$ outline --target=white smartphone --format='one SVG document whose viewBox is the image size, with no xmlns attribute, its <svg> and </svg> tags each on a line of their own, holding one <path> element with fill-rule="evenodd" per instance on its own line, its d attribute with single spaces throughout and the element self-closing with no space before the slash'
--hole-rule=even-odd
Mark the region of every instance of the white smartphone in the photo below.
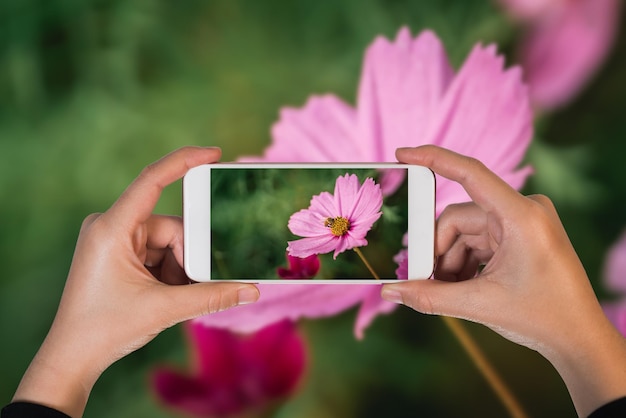
<svg viewBox="0 0 626 418">
<path fill-rule="evenodd" d="M 228 280 L 257 283 L 351 283 L 368 284 L 387 283 L 407 279 L 424 279 L 432 276 L 434 261 L 435 177 L 431 170 L 420 166 L 389 163 L 365 164 L 312 164 L 216 163 L 193 168 L 183 178 L 184 267 L 187 274 L 194 281 Z"/>
</svg>

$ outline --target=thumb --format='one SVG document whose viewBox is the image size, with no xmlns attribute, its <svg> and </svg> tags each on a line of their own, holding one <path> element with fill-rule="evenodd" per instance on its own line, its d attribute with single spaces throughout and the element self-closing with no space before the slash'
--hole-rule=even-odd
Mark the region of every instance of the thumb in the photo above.
<svg viewBox="0 0 626 418">
<path fill-rule="evenodd" d="M 437 280 L 410 280 L 406 282 L 382 285 L 381 297 L 386 300 L 395 303 L 403 304 L 421 313 L 450 316 L 480 322 L 482 294 L 478 280 L 469 280 L 458 282 L 448 282 Z"/>
<path fill-rule="evenodd" d="M 249 304 L 257 301 L 260 296 L 260 292 L 256 286 L 252 284 L 238 283 L 194 283 L 196 284 L 173 286 L 167 287 L 168 311 L 172 324 L 180 322 L 200 316 L 214 313 L 240 305 Z"/>
</svg>

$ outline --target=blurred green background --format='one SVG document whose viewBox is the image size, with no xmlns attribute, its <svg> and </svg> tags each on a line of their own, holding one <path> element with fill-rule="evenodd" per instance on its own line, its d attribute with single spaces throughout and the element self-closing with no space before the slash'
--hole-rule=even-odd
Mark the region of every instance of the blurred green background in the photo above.
<svg viewBox="0 0 626 418">
<path fill-rule="evenodd" d="M 311 93 L 333 92 L 352 103 L 355 96 L 363 51 L 378 33 L 392 38 L 401 25 L 408 25 L 414 33 L 430 27 L 441 37 L 456 68 L 477 41 L 496 42 L 512 64 L 514 46 L 521 35 L 493 2 L 481 0 L 396 1 L 370 0 L 318 1 L 190 0 L 175 2 L 160 0 L 1 0 L 0 9 L 0 317 L 0 403 L 8 403 L 21 376 L 46 333 L 58 303 L 81 221 L 88 213 L 106 210 L 143 166 L 175 148 L 189 144 L 222 146 L 226 160 L 258 153 L 270 142 L 269 129 L 282 105 L 301 106 Z M 298 392 L 276 411 L 278 417 L 503 416 L 501 404 L 440 320 L 400 308 L 392 315 L 378 318 L 360 342 L 352 334 L 355 309 L 330 319 L 301 322 L 310 346 L 310 369 Z M 626 224 L 626 125 L 623 114 L 626 107 L 625 58 L 626 34 L 622 29 L 611 57 L 586 90 L 569 107 L 537 119 L 536 137 L 527 158 L 537 171 L 524 191 L 550 194 L 600 296 L 610 298 L 603 288 L 601 267 L 604 253 Z M 94 388 L 85 416 L 158 417 L 172 416 L 155 402 L 146 382 L 153 365 L 166 362 L 185 365 L 187 352 L 180 327 L 173 327 L 144 348 L 110 367 Z M 534 352 L 515 346 L 485 328 L 469 324 L 469 328 L 531 415 L 536 417 L 575 416 L 567 392 L 551 366 Z M 165 192 L 157 212 L 180 214 L 180 184 Z"/>
</svg>

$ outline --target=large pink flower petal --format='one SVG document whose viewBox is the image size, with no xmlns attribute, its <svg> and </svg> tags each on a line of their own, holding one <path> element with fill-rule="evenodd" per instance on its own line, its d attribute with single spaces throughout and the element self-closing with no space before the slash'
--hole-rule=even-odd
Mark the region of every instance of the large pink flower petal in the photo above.
<svg viewBox="0 0 626 418">
<path fill-rule="evenodd" d="M 224 328 L 240 332 L 249 333 L 286 318 L 295 321 L 302 318 L 317 318 L 333 316 L 360 303 L 374 293 L 380 295 L 380 287 L 376 285 L 350 285 L 330 284 L 300 285 L 258 284 L 261 296 L 256 303 L 237 307 L 229 310 L 197 318 L 193 320 L 212 327 Z M 363 331 L 362 325 L 357 321 L 355 328 L 355 335 L 362 335 Z"/>
<path fill-rule="evenodd" d="M 279 121 L 272 127 L 272 134 L 273 142 L 266 150 L 262 158 L 256 161 L 277 162 L 359 162 L 367 160 L 355 136 L 355 111 L 335 96 L 331 95 L 312 96 L 305 105 L 303 109 L 285 108 L 281 109 Z M 256 160 L 251 157 L 246 157 L 241 160 Z"/>
<path fill-rule="evenodd" d="M 526 35 L 522 42 L 520 53 L 520 59 L 525 69 L 527 82 L 530 86 L 533 103 L 542 109 L 551 109 L 562 105 L 569 101 L 583 88 L 605 59 L 614 41 L 620 12 L 620 0 L 572 0 L 555 2 L 560 5 L 550 12 L 539 16 L 528 25 Z"/>
<path fill-rule="evenodd" d="M 476 46 L 455 78 L 440 41 L 432 32 L 424 31 L 414 40 L 406 28 L 400 31 L 396 40 L 391 42 L 379 36 L 367 50 L 359 89 L 357 113 L 333 96 L 312 97 L 302 109 L 285 109 L 273 130 L 273 142 L 264 155 L 264 161 L 308 161 L 312 162 L 363 161 L 394 161 L 396 147 L 434 143 L 478 158 L 515 188 L 520 188 L 530 169 L 517 170 L 532 137 L 532 116 L 527 92 L 517 69 L 504 71 L 502 58 L 497 56 L 494 48 Z M 330 316 L 362 302 L 354 331 L 358 337 L 378 312 L 390 312 L 395 306 L 381 302 L 379 285 L 321 285 L 261 285 L 261 300 L 255 304 L 238 308 L 199 319 L 208 323 L 244 331 L 250 331 L 283 318 L 297 319 Z M 461 187 L 445 179 L 437 178 L 437 213 L 441 212 L 445 205 L 470 199 Z"/>
<path fill-rule="evenodd" d="M 503 66 L 503 58 L 496 55 L 495 47 L 476 46 L 472 51 L 446 92 L 445 97 L 436 116 L 436 120 L 426 138 L 426 142 L 442 146 L 463 154 L 477 158 L 508 182 L 508 177 L 517 173 L 516 169 L 526 151 L 532 137 L 532 111 L 529 104 L 526 86 L 522 83 L 519 68 L 514 68 L 504 71 Z M 449 180 L 438 178 L 437 185 L 437 214 L 449 203 L 470 200 L 461 186 Z M 530 172 L 526 170 L 521 172 L 525 177 Z"/>
<path fill-rule="evenodd" d="M 366 150 L 369 161 L 382 161 L 395 162 L 395 148 L 425 143 L 425 135 L 430 128 L 444 93 L 454 74 L 440 40 L 431 31 L 423 31 L 416 39 L 412 39 L 409 29 L 405 27 L 400 30 L 395 41 L 391 42 L 382 36 L 377 38 L 366 53 L 358 96 L 358 132 L 362 143 Z"/>
<path fill-rule="evenodd" d="M 369 292 L 363 300 L 358 311 L 357 318 L 355 325 L 355 335 L 358 339 L 362 339 L 364 336 L 364 331 L 373 321 L 378 315 L 389 313 L 396 309 L 397 305 L 384 300 L 380 296 L 380 288 L 376 286 L 376 291 Z"/>
</svg>

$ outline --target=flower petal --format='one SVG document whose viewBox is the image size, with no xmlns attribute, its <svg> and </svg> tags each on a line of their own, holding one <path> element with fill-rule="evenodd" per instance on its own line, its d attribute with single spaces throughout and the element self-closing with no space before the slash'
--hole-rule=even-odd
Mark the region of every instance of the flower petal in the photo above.
<svg viewBox="0 0 626 418">
<path fill-rule="evenodd" d="M 272 134 L 273 142 L 266 150 L 261 160 L 276 162 L 351 162 L 366 161 L 357 144 L 358 142 L 354 135 L 356 123 L 355 113 L 353 109 L 332 94 L 322 96 L 311 96 L 308 101 L 302 109 L 290 108 L 281 108 L 279 121 L 272 128 Z"/>
<path fill-rule="evenodd" d="M 268 326 L 253 334 L 249 338 L 242 341 L 242 356 L 251 367 L 254 372 L 250 377 L 257 377 L 259 388 L 264 398 L 268 399 L 283 397 L 293 392 L 304 371 L 306 363 L 306 347 L 303 339 L 298 333 L 295 324 L 289 320 L 284 320 Z"/>
<path fill-rule="evenodd" d="M 552 0 L 500 0 L 500 3 L 506 8 L 508 12 L 513 18 L 524 21 L 525 20 L 532 20 L 540 18 L 546 14 L 552 13 L 555 9 L 559 8 L 561 2 Z"/>
<path fill-rule="evenodd" d="M 328 230 L 324 236 L 308 237 L 292 241 L 288 241 L 287 251 L 289 255 L 302 258 L 317 254 L 324 254 L 332 251 L 336 249 L 339 238 L 334 236 Z"/>
<path fill-rule="evenodd" d="M 624 231 L 618 240 L 609 250 L 605 258 L 604 265 L 604 275 L 606 286 L 610 290 L 626 294 L 626 231 Z"/>
<path fill-rule="evenodd" d="M 622 302 L 609 303 L 601 304 L 605 314 L 610 321 L 619 331 L 622 335 L 626 337 L 626 302 L 622 301 Z"/>
<path fill-rule="evenodd" d="M 335 201 L 335 197 L 328 192 L 323 192 L 318 195 L 313 196 L 310 203 L 310 210 L 320 215 L 321 218 L 331 217 L 335 217 L 340 214 L 339 210 L 336 205 Z"/>
<path fill-rule="evenodd" d="M 352 232 L 350 231 L 345 235 L 340 238 L 336 246 L 334 254 L 332 259 L 336 259 L 338 255 L 345 251 L 356 247 L 365 246 L 368 244 L 367 240 L 361 237 L 356 237 L 352 236 Z"/>
<path fill-rule="evenodd" d="M 395 162 L 395 149 L 404 146 L 413 146 L 423 143 L 423 139 L 430 126 L 445 91 L 453 76 L 453 72 L 440 40 L 430 31 L 423 31 L 416 39 L 412 39 L 408 28 L 404 27 L 398 33 L 396 40 L 392 42 L 381 36 L 376 38 L 366 52 L 358 95 L 358 111 L 359 137 L 367 159 L 371 161 L 380 161 Z"/>
<path fill-rule="evenodd" d="M 362 339 L 364 336 L 364 331 L 373 321 L 379 314 L 386 314 L 395 310 L 398 305 L 384 300 L 380 296 L 380 286 L 371 286 L 372 290 L 367 294 L 362 303 L 358 312 L 355 327 L 355 335 L 358 339 Z"/>
<path fill-rule="evenodd" d="M 317 274 L 320 268 L 320 261 L 316 254 L 303 258 L 291 256 L 287 254 L 286 256 L 289 264 L 289 268 L 279 267 L 277 269 L 277 273 L 280 278 L 287 279 L 311 279 Z"/>
<path fill-rule="evenodd" d="M 526 87 L 522 82 L 519 67 L 504 71 L 503 66 L 503 58 L 496 55 L 495 46 L 485 48 L 478 45 L 473 49 L 446 93 L 441 108 L 436 116 L 436 120 L 425 139 L 426 143 L 432 143 L 478 159 L 502 178 L 515 171 L 526 151 L 532 137 L 532 115 Z M 461 187 L 446 179 L 438 178 L 437 187 L 437 210 L 438 214 L 445 206 L 441 201 L 454 202 L 466 201 L 470 199 Z"/>
<path fill-rule="evenodd" d="M 336 179 L 334 193 L 334 203 L 335 207 L 338 211 L 335 216 L 342 216 L 350 220 L 350 212 L 354 205 L 360 189 L 359 179 L 356 175 L 347 173 L 343 176 L 340 176 Z"/>
<path fill-rule="evenodd" d="M 617 30 L 620 5 L 620 0 L 574 0 L 564 2 L 549 13 L 538 16 L 530 24 L 520 49 L 520 60 L 525 69 L 527 81 L 531 89 L 530 93 L 534 104 L 543 109 L 552 109 L 564 104 L 573 98 L 589 80 L 605 59 L 613 43 Z"/>
<path fill-rule="evenodd" d="M 346 217 L 354 222 L 363 222 L 364 219 L 368 219 L 374 215 L 378 214 L 382 206 L 383 200 L 380 186 L 374 182 L 372 178 L 366 178 L 359 190 L 357 195 L 353 202 L 349 212 L 345 213 Z"/>
<path fill-rule="evenodd" d="M 327 236 L 329 231 L 324 226 L 324 216 L 310 209 L 303 209 L 291 215 L 288 221 L 288 229 L 295 235 L 306 237 L 310 237 Z"/>
<path fill-rule="evenodd" d="M 253 332 L 273 323 L 286 318 L 295 321 L 301 318 L 316 318 L 333 316 L 361 302 L 374 288 L 370 285 L 311 284 L 301 285 L 289 284 L 285 285 L 271 284 L 258 284 L 261 296 L 260 300 L 253 304 L 240 306 L 236 308 L 200 317 L 194 320 L 209 326 L 229 329 L 240 332 Z"/>
<path fill-rule="evenodd" d="M 222 409 L 214 405 L 206 387 L 196 379 L 185 376 L 175 371 L 161 368 L 155 371 L 151 378 L 151 385 L 157 396 L 168 408 L 183 411 L 192 416 L 216 416 L 224 414 L 233 414 L 239 412 L 244 409 L 235 406 Z"/>
</svg>

